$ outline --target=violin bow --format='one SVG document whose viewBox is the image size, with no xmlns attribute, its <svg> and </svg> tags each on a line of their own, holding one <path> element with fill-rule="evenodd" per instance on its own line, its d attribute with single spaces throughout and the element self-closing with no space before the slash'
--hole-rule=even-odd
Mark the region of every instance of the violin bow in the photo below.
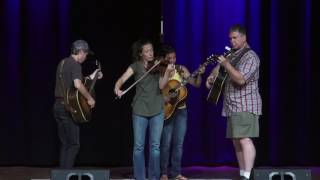
<svg viewBox="0 0 320 180">
<path fill-rule="evenodd" d="M 154 68 L 160 64 L 162 60 L 157 61 L 148 71 L 147 71 L 135 82 L 131 85 L 125 90 L 124 90 L 122 95 L 121 96 L 121 97 L 116 96 L 116 99 L 119 99 L 124 95 L 138 83 L 148 75 Z"/>
</svg>

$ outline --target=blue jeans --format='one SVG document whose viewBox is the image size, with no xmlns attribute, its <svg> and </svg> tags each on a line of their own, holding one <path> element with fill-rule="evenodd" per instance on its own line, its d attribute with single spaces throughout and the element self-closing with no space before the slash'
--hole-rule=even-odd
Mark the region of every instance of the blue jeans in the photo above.
<svg viewBox="0 0 320 180">
<path fill-rule="evenodd" d="M 181 174 L 181 162 L 183 150 L 183 146 L 184 138 L 186 133 L 187 125 L 187 110 L 186 108 L 184 109 L 177 109 L 176 111 L 171 118 L 167 120 L 168 122 L 164 127 L 163 129 L 160 149 L 161 147 L 161 174 L 164 175 L 168 175 L 168 167 L 169 163 L 170 151 L 171 149 L 171 170 L 170 175 L 174 177 L 180 174 Z"/>
<path fill-rule="evenodd" d="M 144 151 L 146 131 L 149 124 L 149 155 L 148 172 L 148 176 L 149 180 L 154 179 L 160 179 L 160 142 L 164 119 L 164 114 L 162 110 L 161 113 L 151 117 L 146 117 L 133 114 L 133 124 L 134 140 L 133 157 L 134 175 L 135 179 L 140 180 L 145 180 L 145 164 Z"/>
</svg>

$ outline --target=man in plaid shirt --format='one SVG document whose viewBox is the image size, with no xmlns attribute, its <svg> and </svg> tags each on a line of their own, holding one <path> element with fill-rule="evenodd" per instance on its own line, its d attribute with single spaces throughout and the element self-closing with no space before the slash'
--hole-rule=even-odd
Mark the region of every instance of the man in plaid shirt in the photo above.
<svg viewBox="0 0 320 180">
<path fill-rule="evenodd" d="M 259 89 L 258 85 L 260 60 L 256 53 L 250 49 L 246 39 L 246 32 L 245 28 L 239 25 L 235 25 L 230 28 L 229 36 L 232 47 L 235 52 L 231 55 L 227 57 L 222 56 L 218 57 L 219 65 L 215 68 L 207 79 L 206 87 L 211 88 L 213 82 L 218 75 L 220 67 L 224 68 L 224 69 L 228 75 L 227 79 L 225 80 L 224 93 L 223 110 L 222 115 L 227 117 L 227 137 L 232 139 L 236 154 L 240 170 L 241 180 L 248 180 L 250 177 L 251 171 L 253 167 L 256 154 L 256 150 L 251 138 L 259 136 L 259 116 L 261 115 L 262 101 L 259 93 Z"/>
</svg>

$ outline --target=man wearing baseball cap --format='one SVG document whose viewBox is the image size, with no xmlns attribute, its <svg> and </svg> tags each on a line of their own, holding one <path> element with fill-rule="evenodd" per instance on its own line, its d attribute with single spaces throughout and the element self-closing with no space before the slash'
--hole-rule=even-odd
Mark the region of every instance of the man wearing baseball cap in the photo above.
<svg viewBox="0 0 320 180">
<path fill-rule="evenodd" d="M 83 40 L 77 40 L 72 43 L 71 50 L 71 55 L 60 62 L 57 68 L 56 74 L 55 97 L 55 101 L 53 110 L 55 119 L 57 123 L 58 135 L 61 141 L 60 158 L 59 164 L 60 168 L 65 169 L 69 169 L 73 167 L 75 159 L 80 147 L 80 129 L 78 124 L 74 122 L 70 113 L 67 109 L 66 102 L 67 102 L 66 95 L 67 90 L 73 86 L 86 98 L 88 104 L 93 108 L 95 105 L 95 100 L 88 91 L 82 82 L 83 77 L 81 64 L 85 61 L 88 54 L 93 52 L 91 51 L 87 42 Z M 90 77 L 94 77 L 95 73 L 99 73 L 97 78 L 101 79 L 103 75 L 100 71 L 96 70 Z"/>
<path fill-rule="evenodd" d="M 86 53 L 90 54 L 94 54 L 93 51 L 91 51 L 87 42 L 83 40 L 77 40 L 72 43 L 72 47 L 71 49 L 72 53 L 76 53 L 77 51 L 81 51 L 81 50 L 85 52 Z"/>
</svg>

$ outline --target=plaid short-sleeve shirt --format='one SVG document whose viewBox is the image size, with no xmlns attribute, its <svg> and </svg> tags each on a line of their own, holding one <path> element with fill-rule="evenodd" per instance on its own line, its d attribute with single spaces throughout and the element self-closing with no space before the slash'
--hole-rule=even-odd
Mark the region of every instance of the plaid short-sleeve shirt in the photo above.
<svg viewBox="0 0 320 180">
<path fill-rule="evenodd" d="M 244 54 L 239 61 L 234 67 L 243 75 L 246 82 L 242 87 L 233 82 L 229 76 L 226 80 L 224 90 L 224 97 L 222 115 L 227 117 L 231 116 L 233 112 L 250 112 L 257 115 L 261 115 L 262 107 L 262 102 L 261 97 L 259 93 L 258 81 L 259 77 L 259 69 L 260 61 L 258 55 L 252 50 L 250 50 Z M 231 59 L 231 62 L 239 55 L 244 48 L 237 51 Z"/>
</svg>

